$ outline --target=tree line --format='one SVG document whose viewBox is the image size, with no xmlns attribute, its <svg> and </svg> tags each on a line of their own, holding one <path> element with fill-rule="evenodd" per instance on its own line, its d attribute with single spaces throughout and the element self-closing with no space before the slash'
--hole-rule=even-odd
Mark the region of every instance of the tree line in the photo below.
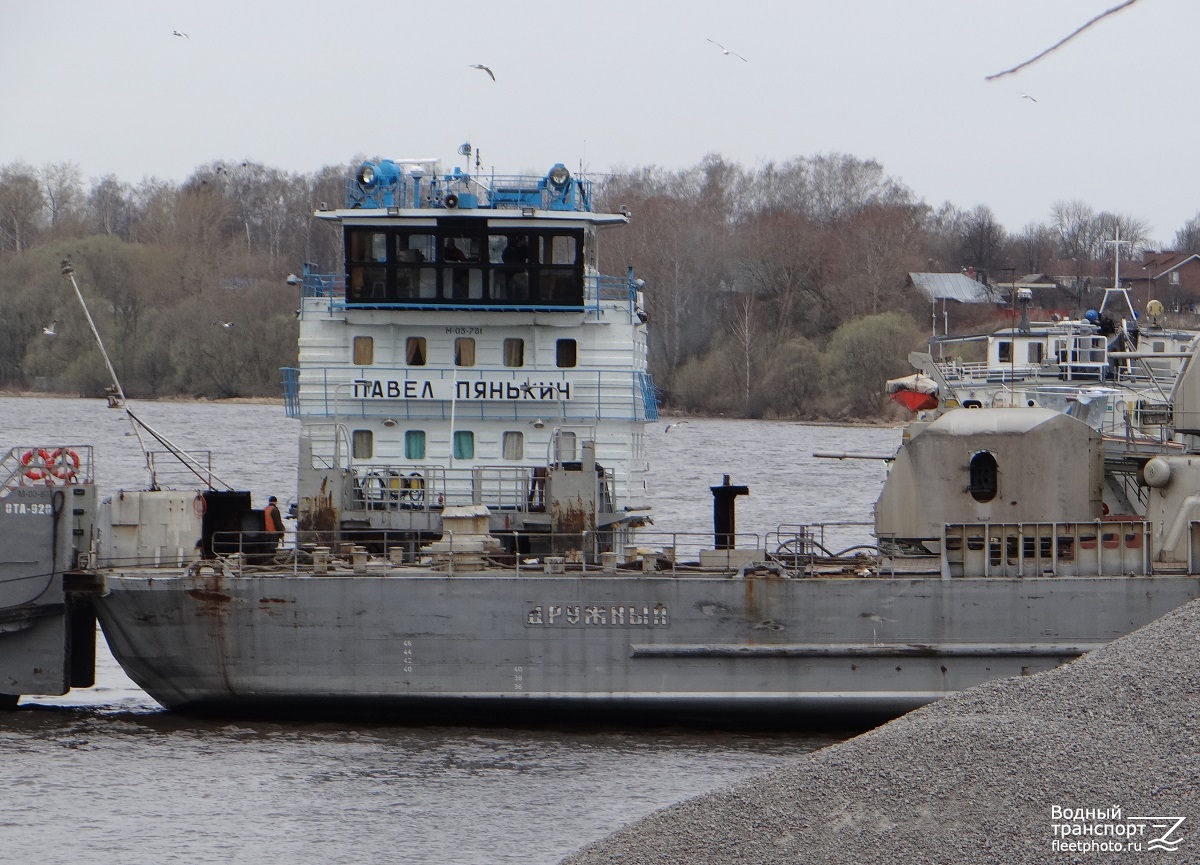
<svg viewBox="0 0 1200 865">
<path fill-rule="evenodd" d="M 1113 254 L 1106 242 L 1119 227 L 1127 258 L 1153 246 L 1144 219 L 1095 210 L 1083 201 L 1056 201 L 1047 220 L 1009 233 L 984 204 L 965 211 L 949 203 L 933 207 L 876 162 L 842 154 L 821 154 L 748 168 L 712 155 L 681 171 L 650 167 L 619 170 L 596 180 L 601 209 L 630 209 L 631 226 L 602 234 L 600 270 L 617 275 L 631 265 L 646 284 L 652 370 L 666 409 L 690 413 L 810 418 L 875 416 L 886 409 L 880 393 L 884 379 L 908 373 L 907 354 L 925 344 L 930 307 L 906 279 L 910 271 L 1043 272 L 1051 261 L 1069 261 L 1080 270 Z M 194 395 L 215 398 L 279 395 L 279 368 L 296 363 L 296 290 L 283 279 L 307 260 L 329 273 L 342 269 L 340 230 L 311 216 L 318 207 L 341 205 L 345 178 L 361 160 L 293 174 L 251 161 L 200 165 L 182 184 L 147 177 L 135 185 L 110 175 L 85 181 L 74 163 L 0 165 L 0 287 L 8 312 L 0 321 L 0 387 L 98 395 L 108 382 L 102 361 L 58 262 L 70 259 L 124 387 L 130 396 Z M 1200 214 L 1177 231 L 1172 249 L 1200 250 Z"/>
</svg>

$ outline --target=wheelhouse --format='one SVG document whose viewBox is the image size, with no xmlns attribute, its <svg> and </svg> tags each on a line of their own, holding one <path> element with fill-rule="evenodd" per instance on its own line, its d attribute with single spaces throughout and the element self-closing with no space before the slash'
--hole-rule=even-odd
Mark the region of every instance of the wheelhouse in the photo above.
<svg viewBox="0 0 1200 865">
<path fill-rule="evenodd" d="M 469 304 L 473 306 L 583 308 L 585 256 L 590 250 L 583 228 L 535 226 L 503 223 L 513 221 L 446 218 L 421 226 L 388 227 L 378 226 L 347 227 L 345 234 L 346 305 L 375 306 L 382 304 L 433 306 Z"/>
</svg>

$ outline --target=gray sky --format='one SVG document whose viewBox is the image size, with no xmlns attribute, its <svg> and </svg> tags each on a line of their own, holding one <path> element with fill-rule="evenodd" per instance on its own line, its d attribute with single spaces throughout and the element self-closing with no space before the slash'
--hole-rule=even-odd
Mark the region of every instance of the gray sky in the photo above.
<svg viewBox="0 0 1200 865">
<path fill-rule="evenodd" d="M 1046 48 L 1117 0 L 806 0 L 541 2 L 329 0 L 66 0 L 46 3 L 0 0 L 0 163 L 74 161 L 87 179 L 110 173 L 132 183 L 150 175 L 179 181 L 205 161 L 249 159 L 286 170 L 306 172 L 356 156 L 441 157 L 448 168 L 461 141 L 480 147 L 483 165 L 508 173 L 563 163 L 597 172 L 648 164 L 680 169 L 714 152 L 745 166 L 832 151 L 875 159 L 929 204 L 989 205 L 1010 232 L 1047 218 L 1053 201 L 1074 199 L 1150 222 L 1151 236 L 1165 243 L 1200 207 L 1195 178 L 1197 120 L 1192 111 L 1200 72 L 1194 53 L 1200 10 L 1197 0 L 1145 0 L 1101 22 L 1039 63 L 992 83 L 983 79 Z M 715 39 L 748 60 L 727 56 L 706 39 Z M 497 81 L 469 66 L 476 62 L 493 68 Z"/>
</svg>

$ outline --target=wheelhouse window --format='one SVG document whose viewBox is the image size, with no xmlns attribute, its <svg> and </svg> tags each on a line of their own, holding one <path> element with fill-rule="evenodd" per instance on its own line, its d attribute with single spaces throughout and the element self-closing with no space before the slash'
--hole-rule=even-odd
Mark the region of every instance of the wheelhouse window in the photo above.
<svg viewBox="0 0 1200 865">
<path fill-rule="evenodd" d="M 575 339 L 566 338 L 556 340 L 556 366 L 560 368 L 574 368 L 577 364 L 577 343 Z"/>
<path fill-rule="evenodd" d="M 469 367 L 475 365 L 475 342 L 474 338 L 468 337 L 461 337 L 455 339 L 454 356 L 454 362 L 456 366 Z"/>
<path fill-rule="evenodd" d="M 989 451 L 980 451 L 971 458 L 969 465 L 969 483 L 968 490 L 973 498 L 977 501 L 983 503 L 991 501 L 996 497 L 998 490 L 998 465 L 994 456 Z"/>
<path fill-rule="evenodd" d="M 423 366 L 427 364 L 426 343 L 425 337 L 408 337 L 406 341 L 406 364 L 412 366 Z"/>
<path fill-rule="evenodd" d="M 369 430 L 354 430 L 352 433 L 352 458 L 359 460 L 364 460 L 373 458 L 373 432 Z"/>
<path fill-rule="evenodd" d="M 358 336 L 353 338 L 353 346 L 352 355 L 354 364 L 360 366 L 367 366 L 374 364 L 374 353 L 373 355 L 374 342 L 373 338 L 369 336 Z"/>
<path fill-rule="evenodd" d="M 405 458 L 411 460 L 421 460 L 425 459 L 426 453 L 426 433 L 422 430 L 409 430 L 405 432 Z"/>
<path fill-rule="evenodd" d="M 520 338 L 506 338 L 503 343 L 503 364 L 507 367 L 520 367 L 524 366 L 524 340 Z"/>
<path fill-rule="evenodd" d="M 1029 364 L 1041 364 L 1044 358 L 1044 345 L 1041 343 L 1029 343 L 1027 346 L 1027 359 Z"/>
<path fill-rule="evenodd" d="M 348 252 L 348 260 L 363 262 L 376 262 L 383 263 L 388 261 L 388 235 L 381 231 L 368 231 L 355 231 L 349 236 L 350 248 Z"/>
<path fill-rule="evenodd" d="M 454 432 L 453 443 L 454 459 L 473 459 L 475 454 L 475 448 L 474 435 L 472 431 L 459 430 Z"/>
<path fill-rule="evenodd" d="M 348 304 L 444 304 L 482 306 L 578 307 L 584 304 L 584 260 L 595 253 L 586 243 L 583 229 L 554 227 L 498 231 L 481 220 L 458 216 L 439 220 L 438 225 L 415 228 L 348 228 L 345 243 Z"/>
<path fill-rule="evenodd" d="M 1013 344 L 1009 341 L 1002 341 L 998 343 L 998 360 L 1002 363 L 1010 363 L 1013 359 Z"/>
</svg>

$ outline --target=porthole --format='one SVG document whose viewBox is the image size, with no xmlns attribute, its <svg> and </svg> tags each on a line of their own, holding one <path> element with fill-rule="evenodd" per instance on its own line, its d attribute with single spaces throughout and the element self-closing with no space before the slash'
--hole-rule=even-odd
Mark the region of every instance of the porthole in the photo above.
<svg viewBox="0 0 1200 865">
<path fill-rule="evenodd" d="M 998 466 L 995 458 L 990 452 L 980 451 L 971 458 L 969 466 L 969 483 L 968 490 L 974 499 L 979 502 L 989 502 L 996 497 L 998 489 Z"/>
</svg>

